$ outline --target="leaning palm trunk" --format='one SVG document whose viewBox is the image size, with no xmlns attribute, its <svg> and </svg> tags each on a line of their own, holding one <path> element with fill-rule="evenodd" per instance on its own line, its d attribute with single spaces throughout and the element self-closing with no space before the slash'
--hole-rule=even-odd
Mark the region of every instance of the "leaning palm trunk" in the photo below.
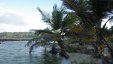
<svg viewBox="0 0 113 64">
<path fill-rule="evenodd" d="M 113 60 L 113 50 L 104 38 L 102 39 L 104 42 L 104 43 L 108 48 L 112 58 Z"/>
<path fill-rule="evenodd" d="M 111 61 L 112 59 L 111 63 L 113 63 L 113 50 L 104 38 L 103 39 L 103 40 L 106 46 L 107 46 L 111 56 Z M 105 59 L 106 61 L 106 58 Z M 107 61 L 108 61 L 108 60 L 107 59 Z M 110 62 L 109 61 L 109 63 L 110 63 Z"/>
<path fill-rule="evenodd" d="M 59 55 L 68 59 L 69 57 L 66 51 L 66 46 L 65 48 L 63 37 L 64 39 L 64 35 L 61 35 L 60 39 L 57 41 L 59 46 L 60 46 L 61 50 L 59 54 Z"/>
<path fill-rule="evenodd" d="M 98 28 L 95 29 L 99 32 L 96 32 L 97 37 L 98 41 L 97 45 L 98 47 L 99 54 L 101 58 L 102 60 L 103 58 L 103 63 L 106 64 L 106 63 L 109 64 L 109 62 L 110 64 L 109 59 L 105 58 L 103 54 L 102 53 L 104 50 L 104 48 L 99 49 L 99 47 L 103 45 L 106 46 L 107 46 L 107 47 L 109 51 L 111 56 L 111 60 L 113 61 L 113 50 L 105 39 L 103 35 L 103 31 L 102 28 L 98 29 Z"/>
</svg>

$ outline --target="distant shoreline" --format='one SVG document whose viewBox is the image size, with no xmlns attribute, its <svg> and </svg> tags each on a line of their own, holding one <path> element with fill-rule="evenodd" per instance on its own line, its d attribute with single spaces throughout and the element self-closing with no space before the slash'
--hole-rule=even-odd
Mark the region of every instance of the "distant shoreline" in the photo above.
<svg viewBox="0 0 113 64">
<path fill-rule="evenodd" d="M 33 38 L 0 38 L 0 41 L 28 41 L 32 39 Z"/>
</svg>

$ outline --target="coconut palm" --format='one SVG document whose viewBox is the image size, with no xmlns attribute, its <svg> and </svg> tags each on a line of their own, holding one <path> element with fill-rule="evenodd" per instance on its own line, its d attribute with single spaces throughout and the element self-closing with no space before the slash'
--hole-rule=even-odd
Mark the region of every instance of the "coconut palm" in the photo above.
<svg viewBox="0 0 113 64">
<path fill-rule="evenodd" d="M 48 29 L 44 30 L 35 30 L 35 36 L 32 40 L 27 43 L 28 46 L 30 46 L 30 50 L 29 52 L 30 54 L 34 47 L 35 47 L 40 44 L 42 45 L 42 44 L 46 45 L 47 44 L 55 43 L 57 42 L 59 47 L 60 47 L 61 50 L 60 55 L 65 57 L 68 58 L 68 55 L 66 54 L 64 42 L 63 40 L 64 40 L 65 31 L 69 28 L 72 23 L 74 25 L 75 23 L 78 24 L 77 20 L 79 19 L 76 17 L 74 17 L 74 14 L 70 12 L 66 11 L 66 8 L 62 6 L 59 8 L 58 9 L 56 5 L 54 5 L 53 8 L 53 10 L 51 14 L 50 14 L 43 12 L 39 7 L 38 10 L 41 14 L 42 15 L 42 19 L 46 24 L 47 22 L 48 27 L 49 25 Z M 55 54 L 58 52 L 54 53 L 55 51 L 56 50 L 51 50 L 52 53 Z M 52 49 L 56 49 L 54 47 L 54 44 L 51 45 L 53 45 L 52 48 Z"/>
<path fill-rule="evenodd" d="M 93 27 L 95 28 L 96 32 L 95 34 L 97 38 L 97 42 L 95 43 L 96 45 L 96 50 L 101 53 L 98 54 L 101 54 L 102 52 L 102 51 L 100 52 L 98 48 L 99 47 L 104 44 L 105 46 L 106 44 L 108 48 L 113 59 L 113 51 L 110 46 L 107 42 L 104 37 L 103 32 L 105 28 L 107 23 L 113 19 L 112 13 L 113 13 L 112 11 L 113 7 L 113 1 L 111 0 L 62 0 L 64 5 L 75 12 L 76 15 L 74 16 L 79 16 L 81 20 L 82 24 L 84 27 L 84 29 L 88 30 L 89 29 Z M 101 25 L 102 23 L 104 18 L 107 18 L 108 19 L 102 27 Z"/>
</svg>

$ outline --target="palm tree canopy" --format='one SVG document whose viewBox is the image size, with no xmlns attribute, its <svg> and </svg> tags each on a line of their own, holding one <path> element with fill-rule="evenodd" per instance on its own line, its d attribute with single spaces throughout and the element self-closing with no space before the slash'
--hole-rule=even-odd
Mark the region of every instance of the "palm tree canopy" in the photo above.
<svg viewBox="0 0 113 64">
<path fill-rule="evenodd" d="M 64 5 L 71 9 L 71 10 L 75 11 L 76 15 L 80 17 L 82 20 L 82 21 L 85 25 L 86 26 L 91 26 L 89 27 L 93 26 L 97 26 L 96 25 L 100 27 L 101 27 L 101 23 L 103 18 L 106 17 L 108 17 L 109 14 L 107 14 L 109 11 L 110 15 L 111 15 L 113 7 L 113 1 L 111 0 L 62 0 Z"/>
<path fill-rule="evenodd" d="M 59 8 L 58 9 L 57 5 L 54 5 L 53 8 L 53 10 L 51 14 L 48 14 L 42 11 L 41 11 L 40 7 L 38 10 L 41 14 L 42 16 L 42 20 L 50 26 L 52 30 L 56 30 L 66 27 L 66 26 L 74 23 L 74 21 L 75 23 L 77 19 L 78 21 L 78 17 L 74 17 L 74 14 L 71 12 L 66 11 L 66 7 L 62 6 Z"/>
<path fill-rule="evenodd" d="M 98 14 L 96 15 L 100 18 L 103 18 L 104 17 L 106 12 L 111 12 L 111 11 L 113 8 L 113 0 L 90 0 L 93 12 L 96 14 Z"/>
<path fill-rule="evenodd" d="M 50 28 L 51 26 L 52 30 L 56 30 L 60 28 L 61 24 L 62 20 L 63 22 L 63 17 L 65 12 L 65 8 L 64 7 L 58 8 L 57 7 L 55 4 L 53 7 L 53 10 L 51 14 L 44 13 L 44 12 L 40 10 L 42 9 L 38 9 L 38 11 L 41 13 L 42 17 L 42 19 L 46 24 L 47 22 L 49 26 L 50 24 Z"/>
<path fill-rule="evenodd" d="M 53 7 L 53 10 L 51 14 L 49 14 L 45 12 L 43 12 L 39 7 L 38 10 L 41 14 L 42 16 L 42 20 L 49 25 L 50 28 L 46 30 L 34 30 L 35 32 L 35 36 L 32 40 L 27 43 L 27 46 L 30 46 L 30 51 L 28 52 L 32 53 L 31 52 L 35 46 L 37 46 L 41 44 L 43 45 L 43 44 L 47 45 L 45 44 L 50 43 L 54 41 L 55 43 L 55 41 L 59 41 L 61 38 L 61 33 L 65 31 L 63 30 L 65 30 L 71 26 L 71 24 L 78 23 L 79 25 L 78 21 L 77 23 L 78 17 L 75 17 L 73 13 L 71 12 L 66 11 L 66 8 L 63 6 L 62 5 L 59 9 L 55 4 Z"/>
</svg>

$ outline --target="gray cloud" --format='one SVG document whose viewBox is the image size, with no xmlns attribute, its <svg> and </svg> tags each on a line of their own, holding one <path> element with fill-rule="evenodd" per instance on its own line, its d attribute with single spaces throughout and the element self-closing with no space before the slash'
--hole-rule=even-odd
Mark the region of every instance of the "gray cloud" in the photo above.
<svg viewBox="0 0 113 64">
<path fill-rule="evenodd" d="M 6 12 L 4 13 L 0 13 L 0 24 L 9 24 L 18 26 L 21 25 L 25 25 L 25 23 L 24 18 L 18 15 L 13 13 Z"/>
</svg>

